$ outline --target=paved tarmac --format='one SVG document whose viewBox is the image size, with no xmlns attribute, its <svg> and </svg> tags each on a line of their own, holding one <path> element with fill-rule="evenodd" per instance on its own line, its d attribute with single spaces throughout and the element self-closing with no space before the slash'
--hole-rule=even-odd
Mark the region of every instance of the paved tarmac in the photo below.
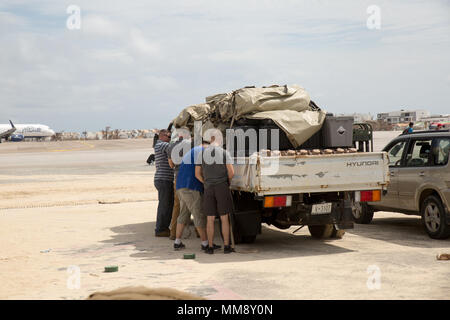
<svg viewBox="0 0 450 320">
<path fill-rule="evenodd" d="M 145 161 L 151 151 L 151 140 L 121 140 L 115 141 L 32 142 L 0 144 L 0 284 L 0 299 L 84 299 L 94 291 L 109 290 L 132 285 L 144 285 L 148 287 L 168 287 L 183 290 L 211 299 L 450 299 L 450 261 L 437 261 L 437 253 L 450 253 L 450 240 L 432 240 L 425 234 L 419 217 L 392 213 L 377 212 L 371 225 L 357 225 L 340 240 L 313 240 L 306 227 L 295 233 L 296 227 L 280 230 L 264 225 L 254 244 L 238 245 L 236 253 L 228 255 L 218 252 L 212 256 L 203 254 L 192 229 L 187 229 L 184 241 L 188 248 L 183 252 L 173 252 L 171 240 L 153 237 L 158 195 L 153 185 L 154 166 L 148 166 Z M 380 150 L 396 133 L 381 132 L 375 134 L 375 149 Z M 104 267 L 113 264 L 120 266 L 118 273 L 103 273 Z M 184 252 L 197 254 L 195 260 L 181 259 Z"/>
</svg>

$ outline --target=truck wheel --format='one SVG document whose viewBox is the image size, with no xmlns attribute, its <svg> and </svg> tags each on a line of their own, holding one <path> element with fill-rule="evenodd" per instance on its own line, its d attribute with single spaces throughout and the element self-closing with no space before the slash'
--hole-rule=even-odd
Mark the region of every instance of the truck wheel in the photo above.
<svg viewBox="0 0 450 320">
<path fill-rule="evenodd" d="M 272 225 L 278 228 L 279 229 L 286 230 L 284 229 L 289 229 L 290 227 L 291 226 L 287 226 L 279 223 L 275 221 L 274 222 L 273 220 Z"/>
<path fill-rule="evenodd" d="M 355 202 L 354 206 L 352 209 L 353 220 L 357 223 L 362 224 L 368 224 L 372 221 L 374 213 L 374 210 L 367 205 L 367 203 Z"/>
<path fill-rule="evenodd" d="M 256 235 L 247 236 L 249 235 L 245 236 L 242 236 L 241 239 L 242 243 L 254 243 L 256 238 Z"/>
<path fill-rule="evenodd" d="M 329 238 L 332 236 L 334 226 L 331 224 L 328 224 L 324 225 L 308 225 L 308 228 L 310 232 L 311 236 L 318 239 Z"/>
<path fill-rule="evenodd" d="M 447 224 L 445 212 L 444 208 L 440 199 L 433 195 L 429 195 L 423 202 L 421 207 L 422 221 L 424 225 L 426 231 L 431 238 L 436 239 L 447 239 L 450 235 L 450 226 Z"/>
<path fill-rule="evenodd" d="M 332 233 L 331 238 L 342 239 L 345 233 L 345 230 L 340 230 L 336 229 L 336 228 L 333 224 L 333 229 Z"/>
</svg>

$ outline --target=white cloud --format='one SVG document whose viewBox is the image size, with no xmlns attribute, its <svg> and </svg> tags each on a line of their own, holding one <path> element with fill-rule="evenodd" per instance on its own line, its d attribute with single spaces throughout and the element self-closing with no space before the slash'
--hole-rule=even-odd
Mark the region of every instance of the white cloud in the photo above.
<svg viewBox="0 0 450 320">
<path fill-rule="evenodd" d="M 94 49 L 89 53 L 92 58 L 97 60 L 100 61 L 104 61 L 118 63 L 132 64 L 134 61 L 133 57 L 123 50 L 119 49 Z"/>
<path fill-rule="evenodd" d="M 107 123 L 114 127 L 163 127 L 185 106 L 204 101 L 205 96 L 249 85 L 287 84 L 296 83 L 305 87 L 318 104 L 333 112 L 388 110 L 400 106 L 426 106 L 434 113 L 445 113 L 450 102 L 449 82 L 450 62 L 446 54 L 449 50 L 449 3 L 444 1 L 376 1 L 381 9 L 381 30 L 366 29 L 367 7 L 373 1 L 296 1 L 292 0 L 212 1 L 208 0 L 182 1 L 136 1 L 122 2 L 78 0 L 76 4 L 81 8 L 81 30 L 66 30 L 65 19 L 69 16 L 60 1 L 43 0 L 36 4 L 12 0 L 3 0 L 0 5 L 0 69 L 2 73 L 0 80 L 0 122 L 8 119 L 48 123 L 57 129 L 98 129 Z"/>
<path fill-rule="evenodd" d="M 100 36 L 104 36 L 111 37 L 124 35 L 123 34 L 124 31 L 122 26 L 118 23 L 113 21 L 109 18 L 103 16 L 97 15 L 89 15 L 85 15 L 87 16 L 82 15 L 81 20 L 82 21 L 81 30 L 86 33 L 91 35 Z"/>
<path fill-rule="evenodd" d="M 155 56 L 159 55 L 160 51 L 160 46 L 155 43 L 150 42 L 145 36 L 142 31 L 136 28 L 132 28 L 130 32 L 130 38 L 131 46 L 138 51 L 138 52 L 146 55 Z"/>
<path fill-rule="evenodd" d="M 8 30 L 8 28 L 13 28 L 22 27 L 26 26 L 26 19 L 8 12 L 4 12 L 0 11 L 0 29 L 4 30 Z"/>
</svg>

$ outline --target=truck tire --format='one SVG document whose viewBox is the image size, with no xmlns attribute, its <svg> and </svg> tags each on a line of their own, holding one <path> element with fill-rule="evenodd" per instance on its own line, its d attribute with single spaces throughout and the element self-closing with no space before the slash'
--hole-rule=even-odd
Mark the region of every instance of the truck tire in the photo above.
<svg viewBox="0 0 450 320">
<path fill-rule="evenodd" d="M 289 229 L 291 226 L 290 225 L 288 226 L 281 224 L 275 221 L 274 222 L 273 220 L 272 225 L 279 229 L 284 230 Z"/>
<path fill-rule="evenodd" d="M 252 235 L 250 236 L 243 236 L 241 237 L 241 241 L 242 243 L 246 243 L 251 244 L 249 243 L 254 243 L 256 238 L 256 235 Z"/>
<path fill-rule="evenodd" d="M 447 239 L 450 235 L 450 227 L 446 218 L 446 214 L 443 205 L 441 201 L 436 195 L 431 195 L 426 197 L 422 203 L 421 207 L 422 221 L 426 231 L 431 238 L 436 239 Z"/>
<path fill-rule="evenodd" d="M 367 203 L 363 202 L 355 202 L 354 206 L 352 210 L 353 219 L 356 223 L 363 224 L 367 224 L 371 223 L 374 214 L 374 210 L 367 205 Z"/>
<path fill-rule="evenodd" d="M 331 238 L 340 239 L 342 239 L 345 234 L 345 230 L 339 230 L 335 228 L 337 227 L 333 226 L 333 230 L 332 233 Z"/>
<path fill-rule="evenodd" d="M 325 225 L 308 225 L 308 228 L 312 237 L 319 239 L 330 238 L 332 235 L 334 226 L 331 224 L 327 224 Z"/>
</svg>

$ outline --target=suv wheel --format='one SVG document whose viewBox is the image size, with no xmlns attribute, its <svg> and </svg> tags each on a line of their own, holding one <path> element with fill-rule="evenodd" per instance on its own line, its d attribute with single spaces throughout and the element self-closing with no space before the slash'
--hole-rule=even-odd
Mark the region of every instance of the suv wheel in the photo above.
<svg viewBox="0 0 450 320">
<path fill-rule="evenodd" d="M 422 220 L 426 231 L 431 238 L 436 239 L 447 239 L 450 235 L 450 226 L 447 224 L 445 212 L 443 205 L 441 201 L 437 196 L 431 195 L 424 199 L 421 208 Z"/>
<path fill-rule="evenodd" d="M 355 201 L 353 209 L 352 207 L 353 220 L 357 223 L 362 224 L 368 224 L 372 221 L 374 213 L 374 210 L 367 205 L 367 203 L 363 202 L 356 202 Z"/>
</svg>

